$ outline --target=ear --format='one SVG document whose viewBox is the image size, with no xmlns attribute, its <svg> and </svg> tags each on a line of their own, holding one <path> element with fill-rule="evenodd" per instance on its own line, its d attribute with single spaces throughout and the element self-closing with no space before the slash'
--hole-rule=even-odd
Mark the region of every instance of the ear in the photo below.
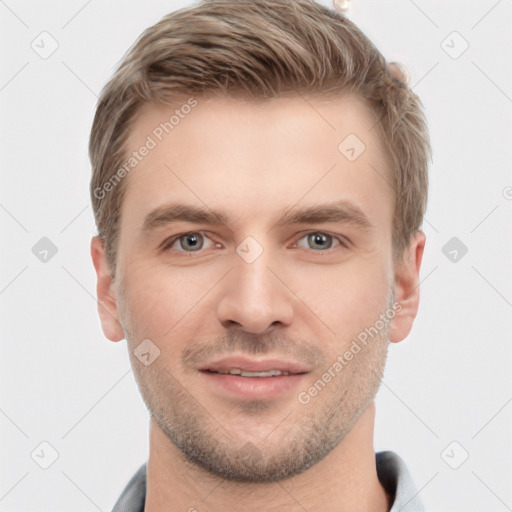
<svg viewBox="0 0 512 512">
<path fill-rule="evenodd" d="M 120 323 L 117 308 L 117 302 L 113 279 L 111 273 L 110 267 L 107 261 L 103 238 L 96 236 L 91 239 L 91 255 L 97 277 L 97 285 L 96 289 L 97 295 L 98 311 L 103 332 L 107 339 L 116 342 L 124 339 L 124 332 Z"/>
<path fill-rule="evenodd" d="M 403 258 L 395 270 L 395 296 L 396 302 L 401 306 L 396 309 L 397 312 L 390 323 L 390 332 L 389 334 L 391 342 L 400 342 L 408 336 L 412 328 L 413 322 L 417 314 L 418 310 L 420 294 L 419 285 L 419 275 L 426 239 L 425 235 L 420 229 L 412 238 L 410 243 L 404 254 Z"/>
</svg>

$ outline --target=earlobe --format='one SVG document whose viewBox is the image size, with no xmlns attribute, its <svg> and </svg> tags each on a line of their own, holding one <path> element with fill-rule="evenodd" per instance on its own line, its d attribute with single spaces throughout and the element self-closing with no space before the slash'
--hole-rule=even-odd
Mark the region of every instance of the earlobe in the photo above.
<svg viewBox="0 0 512 512">
<path fill-rule="evenodd" d="M 111 341 L 119 341 L 125 338 L 124 332 L 119 321 L 117 302 L 110 267 L 107 261 L 105 250 L 104 242 L 101 237 L 96 236 L 91 239 L 91 255 L 97 277 L 97 283 L 96 290 L 97 294 L 98 312 L 103 332 L 107 339 Z"/>
<path fill-rule="evenodd" d="M 399 306 L 396 310 L 396 314 L 390 323 L 390 331 L 389 336 L 391 342 L 400 342 L 408 336 L 412 328 L 413 323 L 418 311 L 420 294 L 419 283 L 419 275 L 426 239 L 425 235 L 420 229 L 412 238 L 403 260 L 397 268 L 395 272 L 395 299 Z"/>
</svg>

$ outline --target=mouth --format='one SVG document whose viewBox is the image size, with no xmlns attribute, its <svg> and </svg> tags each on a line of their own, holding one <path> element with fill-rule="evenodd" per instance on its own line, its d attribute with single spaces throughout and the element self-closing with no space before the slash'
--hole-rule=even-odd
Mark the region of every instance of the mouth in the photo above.
<svg viewBox="0 0 512 512">
<path fill-rule="evenodd" d="M 231 368 L 233 369 L 228 369 L 216 371 L 210 370 L 203 370 L 211 373 L 226 374 L 235 375 L 239 375 L 242 377 L 259 377 L 257 378 L 266 377 L 298 375 L 296 374 L 285 371 L 275 370 L 262 371 L 258 372 L 252 371 L 245 371 L 238 368 Z"/>
<path fill-rule="evenodd" d="M 259 360 L 242 357 L 230 357 L 214 361 L 206 364 L 199 369 L 200 373 L 208 382 L 208 390 L 223 397 L 241 398 L 258 400 L 276 398 L 287 393 L 298 386 L 310 369 L 301 363 L 294 361 L 288 361 L 280 359 L 271 359 Z"/>
<path fill-rule="evenodd" d="M 310 369 L 302 363 L 296 361 L 280 359 L 277 358 L 260 360 L 248 358 L 243 356 L 233 356 L 219 359 L 206 364 L 201 367 L 199 371 L 222 374 L 239 375 L 243 377 L 271 377 L 297 375 L 308 373 Z"/>
</svg>

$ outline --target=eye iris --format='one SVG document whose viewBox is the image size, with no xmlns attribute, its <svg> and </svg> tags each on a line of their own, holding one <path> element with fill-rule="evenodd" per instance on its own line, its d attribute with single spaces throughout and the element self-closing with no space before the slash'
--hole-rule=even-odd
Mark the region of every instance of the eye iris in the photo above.
<svg viewBox="0 0 512 512">
<path fill-rule="evenodd" d="M 186 249 L 186 246 L 190 241 L 191 243 L 189 248 L 196 249 L 200 249 L 203 245 L 202 241 L 199 245 L 199 237 L 194 234 L 187 234 L 180 238 L 180 239 L 182 247 Z M 187 241 L 184 245 L 183 241 Z"/>
<path fill-rule="evenodd" d="M 315 233 L 316 234 L 312 234 L 308 237 L 310 241 L 312 240 L 314 244 L 325 244 L 326 239 L 331 237 L 328 236 L 330 235 L 327 235 Z M 331 242 L 327 248 L 329 248 L 332 244 Z M 320 249 L 326 248 L 325 246 L 319 248 L 322 248 Z M 315 248 L 317 247 L 312 247 Z"/>
</svg>

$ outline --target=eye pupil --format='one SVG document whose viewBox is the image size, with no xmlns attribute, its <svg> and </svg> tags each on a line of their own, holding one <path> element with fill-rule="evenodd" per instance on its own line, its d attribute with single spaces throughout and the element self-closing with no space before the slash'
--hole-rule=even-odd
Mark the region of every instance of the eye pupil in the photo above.
<svg viewBox="0 0 512 512">
<path fill-rule="evenodd" d="M 319 233 L 315 233 L 311 235 L 310 236 L 310 240 L 312 240 L 314 245 L 315 244 L 319 244 L 323 247 L 320 248 L 326 248 L 324 244 L 326 243 L 326 241 L 329 237 L 329 235 L 327 235 Z M 327 248 L 330 248 L 330 244 L 329 246 Z"/>
<path fill-rule="evenodd" d="M 199 242 L 199 238 L 194 234 L 188 234 L 183 236 L 181 240 L 185 240 L 186 241 L 185 246 L 189 245 L 189 248 L 201 248 L 203 244 Z M 183 248 L 183 244 L 182 242 L 182 246 Z M 188 243 L 191 242 L 190 244 Z"/>
</svg>

